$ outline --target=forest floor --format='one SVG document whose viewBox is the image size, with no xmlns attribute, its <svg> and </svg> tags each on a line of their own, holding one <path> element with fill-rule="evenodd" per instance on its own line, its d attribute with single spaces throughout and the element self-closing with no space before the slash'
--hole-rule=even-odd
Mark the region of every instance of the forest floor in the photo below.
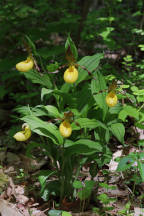
<svg viewBox="0 0 144 216">
<path fill-rule="evenodd" d="M 122 155 L 123 155 L 123 151 L 122 146 L 119 145 L 115 152 L 113 153 L 113 157 L 109 164 L 107 164 L 103 169 L 107 171 L 108 175 L 106 177 L 103 173 L 101 169 L 93 180 L 99 183 L 107 182 L 108 187 L 102 186 L 102 185 L 98 188 L 97 195 L 106 194 L 112 201 L 106 204 L 101 203 L 101 205 L 96 206 L 90 201 L 87 206 L 87 201 L 81 203 L 82 208 L 79 210 L 80 202 L 70 203 L 66 200 L 64 200 L 62 205 L 59 208 L 55 206 L 54 201 L 52 199 L 46 202 L 43 201 L 40 197 L 40 184 L 38 180 L 38 172 L 44 165 L 48 163 L 48 159 L 39 160 L 39 161 L 35 158 L 30 158 L 25 155 L 21 148 L 16 150 L 16 145 L 11 148 L 1 148 L 0 155 L 0 210 L 1 216 L 44 216 L 48 215 L 48 211 L 52 209 L 62 209 L 69 212 L 75 216 L 100 216 L 98 215 L 107 216 L 113 215 L 116 216 L 121 216 L 125 215 L 130 216 L 132 215 L 137 216 L 144 215 L 143 192 L 144 194 L 144 182 L 134 188 L 131 184 L 129 173 L 127 176 L 120 172 L 121 173 L 116 172 L 117 167 L 118 163 L 114 160 Z M 90 180 L 91 178 L 88 165 L 81 170 L 81 174 L 84 180 Z M 135 152 L 139 150 L 135 147 L 131 147 L 128 152 Z M 3 141 L 1 139 L 1 147 Z M 85 204 L 87 207 L 85 210 Z M 129 184 L 127 183 L 129 180 Z"/>
</svg>

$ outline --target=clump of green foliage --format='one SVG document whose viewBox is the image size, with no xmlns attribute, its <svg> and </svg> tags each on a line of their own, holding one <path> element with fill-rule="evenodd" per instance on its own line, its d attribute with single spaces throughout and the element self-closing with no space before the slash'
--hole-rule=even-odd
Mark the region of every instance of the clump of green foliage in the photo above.
<svg viewBox="0 0 144 216">
<path fill-rule="evenodd" d="M 74 81 L 74 84 L 68 83 L 64 83 L 63 78 L 63 74 L 64 70 L 62 65 L 58 64 L 51 64 L 43 67 L 47 68 L 42 74 L 37 70 L 39 62 L 37 59 L 38 55 L 35 47 L 32 41 L 28 38 L 29 45 L 34 49 L 33 53 L 37 54 L 33 58 L 36 63 L 34 68 L 22 74 L 33 82 L 41 84 L 41 99 L 43 104 L 39 104 L 35 107 L 26 106 L 15 109 L 21 114 L 20 119 L 29 125 L 33 133 L 39 135 L 39 141 L 30 141 L 27 147 L 27 155 L 32 156 L 31 153 L 34 148 L 40 148 L 44 155 L 50 158 L 50 165 L 51 169 L 41 170 L 39 174 L 39 179 L 41 186 L 41 195 L 44 200 L 48 200 L 51 195 L 59 198 L 61 203 L 65 197 L 70 200 L 79 198 L 81 201 L 89 199 L 96 184 L 93 179 L 97 173 L 104 165 L 109 163 L 112 157 L 113 146 L 110 140 L 113 136 L 124 146 L 126 145 L 124 138 L 125 134 L 125 127 L 124 123 L 129 115 L 135 119 L 137 125 L 141 123 L 142 115 L 141 108 L 137 109 L 137 104 L 138 98 L 129 90 L 142 91 L 135 89 L 129 85 L 125 85 L 121 83 L 117 86 L 116 82 L 111 83 L 112 75 L 104 76 L 100 62 L 104 57 L 103 53 L 98 53 L 91 56 L 86 56 L 77 61 L 78 53 L 75 45 L 69 35 L 65 45 L 66 57 L 69 63 L 65 65 L 66 68 L 72 65 L 76 65 L 78 72 L 78 79 Z M 143 164 L 141 160 L 143 157 L 143 153 L 133 153 L 120 160 L 117 171 L 124 171 L 132 166 L 136 160 L 140 172 L 141 181 L 144 179 Z M 84 186 L 79 179 L 81 168 L 88 163 L 90 164 L 90 170 L 91 180 L 85 182 Z M 114 92 L 114 101 L 117 96 L 119 102 L 109 106 L 107 100 L 108 92 Z M 127 57 L 123 63 L 129 68 Z M 63 128 L 59 127 L 62 122 L 67 122 L 68 126 L 63 124 Z M 59 75 L 60 79 L 56 78 L 60 69 Z M 72 69 L 69 73 L 73 73 Z M 51 68 L 51 71 L 46 70 Z"/>
<path fill-rule="evenodd" d="M 28 156 L 32 157 L 34 148 L 40 149 L 43 157 L 48 157 L 50 161 L 49 169 L 39 172 L 39 179 L 41 186 L 41 195 L 45 201 L 51 196 L 58 197 L 61 201 L 65 198 L 71 200 L 79 198 L 82 202 L 92 197 L 92 190 L 98 188 L 94 178 L 104 165 L 109 163 L 118 144 L 122 145 L 123 156 L 117 159 L 119 163 L 117 171 L 123 173 L 126 185 L 132 185 L 132 192 L 144 179 L 144 173 L 143 152 L 144 140 L 139 140 L 138 130 L 144 130 L 144 80 L 143 70 L 144 66 L 143 54 L 144 48 L 144 29 L 143 0 L 124 1 L 120 0 L 86 1 L 87 0 L 72 1 L 70 5 L 68 0 L 52 1 L 34 1 L 6 0 L 1 4 L 0 21 L 1 32 L 0 39 L 0 71 L 1 75 L 0 86 L 0 107 L 2 127 L 8 122 L 12 107 L 20 114 L 18 118 L 14 115 L 11 124 L 18 124 L 18 119 L 29 124 L 33 137 L 29 139 L 26 152 Z M 28 56 L 32 58 L 31 70 L 24 72 L 17 72 L 14 66 L 19 62 L 24 61 Z M 73 78 L 74 84 L 64 83 L 63 74 L 70 66 L 75 67 L 77 77 Z M 89 163 L 91 180 L 82 183 L 79 178 L 81 167 Z M 59 128 L 65 121 L 69 122 L 68 127 L 71 136 L 65 137 L 60 134 Z M 109 108 L 106 103 L 106 99 L 111 89 L 115 105 Z M 71 32 L 72 37 L 78 46 L 78 50 L 69 36 L 65 43 L 67 32 Z M 104 195 L 95 200 L 105 203 L 108 198 Z M 131 153 L 127 151 L 133 146 L 140 150 Z M 9 135 L 13 136 L 15 128 L 11 128 Z M 24 127 L 20 134 L 25 136 L 26 131 Z"/>
</svg>

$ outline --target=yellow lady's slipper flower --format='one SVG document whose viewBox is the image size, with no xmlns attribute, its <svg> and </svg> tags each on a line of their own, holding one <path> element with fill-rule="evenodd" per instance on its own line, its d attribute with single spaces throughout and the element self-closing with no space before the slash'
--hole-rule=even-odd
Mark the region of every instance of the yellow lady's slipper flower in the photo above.
<svg viewBox="0 0 144 216">
<path fill-rule="evenodd" d="M 116 105 L 118 101 L 118 99 L 116 93 L 113 91 L 111 91 L 111 93 L 110 91 L 106 97 L 106 102 L 109 107 L 112 107 Z"/>
<path fill-rule="evenodd" d="M 16 64 L 16 69 L 21 72 L 26 72 L 32 69 L 34 65 L 34 62 L 32 58 L 30 57 L 29 57 L 24 61 L 22 61 Z"/>
<path fill-rule="evenodd" d="M 70 125 L 69 121 L 65 120 L 60 124 L 59 129 L 61 135 L 66 138 L 70 136 L 71 136 L 72 131 L 71 124 Z"/>
<path fill-rule="evenodd" d="M 18 141 L 24 141 L 28 140 L 31 136 L 31 131 L 29 125 L 25 123 L 25 125 L 24 123 L 22 127 L 23 131 L 17 132 L 13 137 Z"/>
<path fill-rule="evenodd" d="M 64 73 L 64 79 L 66 83 L 70 83 L 71 84 L 75 82 L 76 82 L 76 81 L 78 78 L 78 70 L 74 67 L 76 66 L 71 65 L 73 66 L 69 66 L 68 68 Z"/>
</svg>

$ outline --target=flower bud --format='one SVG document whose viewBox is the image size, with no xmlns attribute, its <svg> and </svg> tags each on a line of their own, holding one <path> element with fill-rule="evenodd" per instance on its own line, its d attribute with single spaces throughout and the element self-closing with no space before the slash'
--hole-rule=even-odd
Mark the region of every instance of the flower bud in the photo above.
<svg viewBox="0 0 144 216">
<path fill-rule="evenodd" d="M 16 64 L 16 69 L 21 72 L 26 72 L 32 69 L 34 65 L 34 62 L 32 58 L 30 57 L 28 57 L 27 60 L 23 61 L 20 62 Z"/>
<path fill-rule="evenodd" d="M 59 129 L 61 135 L 66 138 L 70 136 L 71 136 L 72 131 L 71 124 L 70 125 L 69 121 L 65 120 L 60 124 Z"/>
<path fill-rule="evenodd" d="M 78 70 L 74 67 L 76 66 L 69 66 L 68 68 L 64 73 L 64 79 L 66 83 L 70 83 L 71 84 L 75 82 L 76 82 L 76 81 L 78 78 Z"/>
<path fill-rule="evenodd" d="M 118 101 L 116 93 L 113 91 L 111 91 L 111 93 L 110 91 L 106 97 L 106 102 L 109 107 L 112 107 L 116 105 Z"/>
</svg>

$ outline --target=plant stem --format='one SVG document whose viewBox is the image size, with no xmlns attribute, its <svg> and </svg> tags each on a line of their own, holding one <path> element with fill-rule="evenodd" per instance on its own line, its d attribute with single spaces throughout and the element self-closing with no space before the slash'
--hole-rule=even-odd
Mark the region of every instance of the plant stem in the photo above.
<svg viewBox="0 0 144 216">
<path fill-rule="evenodd" d="M 138 113 L 144 106 L 144 102 L 138 110 Z"/>
<path fill-rule="evenodd" d="M 64 145 L 65 139 L 62 146 L 62 150 L 61 148 L 62 152 L 62 158 L 61 156 L 62 160 L 62 164 L 61 168 L 60 172 L 61 170 L 60 177 L 60 184 L 61 182 L 60 189 L 60 203 L 61 203 L 63 198 L 64 192 L 64 185 L 65 181 L 64 172 L 65 161 L 64 154 Z"/>
</svg>

